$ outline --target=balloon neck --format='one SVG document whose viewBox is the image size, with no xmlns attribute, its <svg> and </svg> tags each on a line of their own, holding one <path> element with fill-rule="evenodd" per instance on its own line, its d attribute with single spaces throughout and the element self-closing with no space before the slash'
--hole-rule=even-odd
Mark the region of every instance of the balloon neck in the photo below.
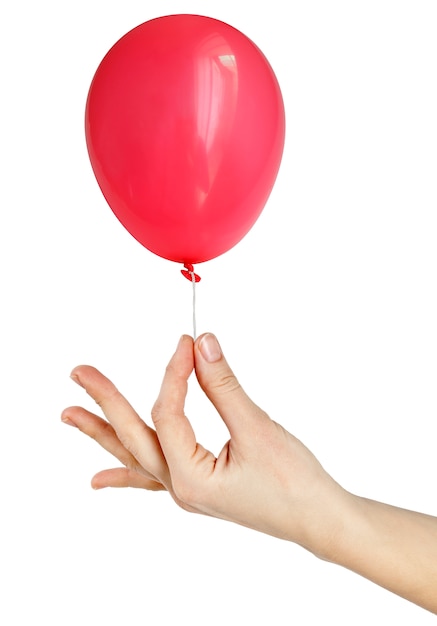
<svg viewBox="0 0 437 626">
<path fill-rule="evenodd" d="M 183 276 L 192 282 L 198 283 L 201 279 L 200 276 L 195 273 L 193 265 L 189 263 L 185 263 L 184 266 L 185 269 L 182 269 L 181 272 Z"/>
</svg>

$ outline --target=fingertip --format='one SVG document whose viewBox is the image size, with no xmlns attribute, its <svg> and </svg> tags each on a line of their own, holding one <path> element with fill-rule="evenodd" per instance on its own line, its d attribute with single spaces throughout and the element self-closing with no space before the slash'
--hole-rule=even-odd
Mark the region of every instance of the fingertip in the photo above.
<svg viewBox="0 0 437 626">
<path fill-rule="evenodd" d="M 195 345 L 199 354 L 203 360 L 209 363 L 215 363 L 221 360 L 223 356 L 223 353 L 220 345 L 216 337 L 213 333 L 208 332 L 201 335 L 196 341 Z"/>
<path fill-rule="evenodd" d="M 65 409 L 61 414 L 61 421 L 65 424 L 77 428 L 77 424 L 71 419 L 70 412 L 69 414 L 70 409 Z"/>
<path fill-rule="evenodd" d="M 100 472 L 94 476 L 91 480 L 90 484 L 93 490 L 97 491 L 102 489 L 108 486 L 107 484 L 102 482 L 100 479 L 101 472 Z"/>
<path fill-rule="evenodd" d="M 73 369 L 70 373 L 70 377 L 75 383 L 84 388 L 85 388 L 83 381 L 83 376 L 87 374 L 87 371 L 96 371 L 94 367 L 87 365 L 82 364 L 75 367 Z"/>
<path fill-rule="evenodd" d="M 193 342 L 193 338 L 190 336 L 185 334 L 180 337 L 176 350 L 170 360 L 168 367 L 175 367 L 186 375 L 188 376 L 190 371 L 194 368 Z"/>
<path fill-rule="evenodd" d="M 184 334 L 180 337 L 176 350 L 177 351 L 186 347 L 190 344 L 192 347 L 193 343 L 193 339 L 190 335 Z"/>
<path fill-rule="evenodd" d="M 195 349 L 198 349 L 199 345 L 199 344 L 204 336 L 209 333 L 202 333 L 201 335 L 197 336 L 193 343 Z"/>
<path fill-rule="evenodd" d="M 71 380 L 81 387 L 83 388 L 84 386 L 79 377 L 77 373 L 71 373 L 70 376 Z"/>
</svg>

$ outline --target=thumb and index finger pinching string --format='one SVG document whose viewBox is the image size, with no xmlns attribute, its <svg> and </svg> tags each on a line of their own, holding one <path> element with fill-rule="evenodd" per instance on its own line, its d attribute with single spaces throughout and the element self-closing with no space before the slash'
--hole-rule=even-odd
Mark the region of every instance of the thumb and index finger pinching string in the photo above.
<svg viewBox="0 0 437 626">
<path fill-rule="evenodd" d="M 193 314 L 193 338 L 195 341 L 197 336 L 196 329 L 196 283 L 200 282 L 201 279 L 200 276 L 195 273 L 193 265 L 189 263 L 185 263 L 184 266 L 185 269 L 182 269 L 181 272 L 183 276 L 192 282 L 193 292 L 192 302 Z"/>
</svg>

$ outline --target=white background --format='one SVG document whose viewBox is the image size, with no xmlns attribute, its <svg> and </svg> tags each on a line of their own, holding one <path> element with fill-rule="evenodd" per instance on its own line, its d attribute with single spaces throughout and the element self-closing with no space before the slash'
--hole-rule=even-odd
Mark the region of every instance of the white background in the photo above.
<svg viewBox="0 0 437 626">
<path fill-rule="evenodd" d="M 118 223 L 100 193 L 87 157 L 83 127 L 85 99 L 93 73 L 110 46 L 128 30 L 149 19 L 171 13 L 198 13 L 226 21 L 254 40 L 271 62 L 283 91 L 287 120 L 286 146 L 277 182 L 259 221 L 242 242 L 226 254 L 197 268 L 202 277 L 197 293 L 198 331 L 214 331 L 241 383 L 262 407 L 308 445 L 338 482 L 354 493 L 437 515 L 435 438 L 437 358 L 437 182 L 437 7 L 433 0 L 302 1 L 169 0 L 64 2 L 20 0 L 2 4 L 0 16 L 1 302 L 1 568 L 3 575 L 0 622 L 9 625 L 212 624 L 415 624 L 436 623 L 431 614 L 344 569 L 319 561 L 300 547 L 227 523 L 186 514 L 165 495 L 133 490 L 92 490 L 88 484 L 94 472 L 114 464 L 109 456 L 81 434 L 59 422 L 62 408 L 76 403 L 93 408 L 87 395 L 68 379 L 72 367 L 85 362 L 97 366 L 116 383 L 147 421 L 163 372 L 181 333 L 191 333 L 191 285 L 181 277 L 178 266 L 143 249 Z M 187 410 L 201 442 L 218 452 L 227 437 L 223 427 L 192 380 Z"/>
</svg>

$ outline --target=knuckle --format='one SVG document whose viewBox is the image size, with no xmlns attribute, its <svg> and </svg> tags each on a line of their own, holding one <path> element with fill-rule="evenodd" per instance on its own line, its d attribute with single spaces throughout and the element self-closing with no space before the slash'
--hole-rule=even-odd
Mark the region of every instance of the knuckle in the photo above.
<svg viewBox="0 0 437 626">
<path fill-rule="evenodd" d="M 164 407 L 162 402 L 158 399 L 153 406 L 151 412 L 151 417 L 154 424 L 156 424 L 162 419 L 164 412 Z"/>
<path fill-rule="evenodd" d="M 116 387 L 111 384 L 111 386 L 105 390 L 103 394 L 93 397 L 96 403 L 104 412 L 107 406 L 111 404 L 119 398 L 121 394 Z"/>
<path fill-rule="evenodd" d="M 222 375 L 222 376 L 211 384 L 211 389 L 217 392 L 225 394 L 234 392 L 242 387 L 233 373 Z"/>
<path fill-rule="evenodd" d="M 112 435 L 113 429 L 110 423 L 102 420 L 97 423 L 92 423 L 87 430 L 86 434 L 91 438 L 99 443 L 101 439 L 106 437 Z"/>
<path fill-rule="evenodd" d="M 172 486 L 176 497 L 179 501 L 193 509 L 200 510 L 204 509 L 210 500 L 211 494 L 215 491 L 216 487 L 211 481 L 212 475 L 212 469 L 208 462 L 209 452 L 201 446 L 197 445 L 196 450 L 192 458 L 192 463 L 184 468 L 172 473 Z"/>
<path fill-rule="evenodd" d="M 173 490 L 176 498 L 182 503 L 190 507 L 195 507 L 198 498 L 196 497 L 197 495 L 196 491 L 191 484 L 184 480 L 179 479 L 172 482 Z"/>
<path fill-rule="evenodd" d="M 147 434 L 147 425 L 141 420 L 130 425 L 126 425 L 122 432 L 118 432 L 118 437 L 125 449 L 133 455 L 136 459 L 140 453 L 144 438 L 143 434 Z"/>
</svg>

